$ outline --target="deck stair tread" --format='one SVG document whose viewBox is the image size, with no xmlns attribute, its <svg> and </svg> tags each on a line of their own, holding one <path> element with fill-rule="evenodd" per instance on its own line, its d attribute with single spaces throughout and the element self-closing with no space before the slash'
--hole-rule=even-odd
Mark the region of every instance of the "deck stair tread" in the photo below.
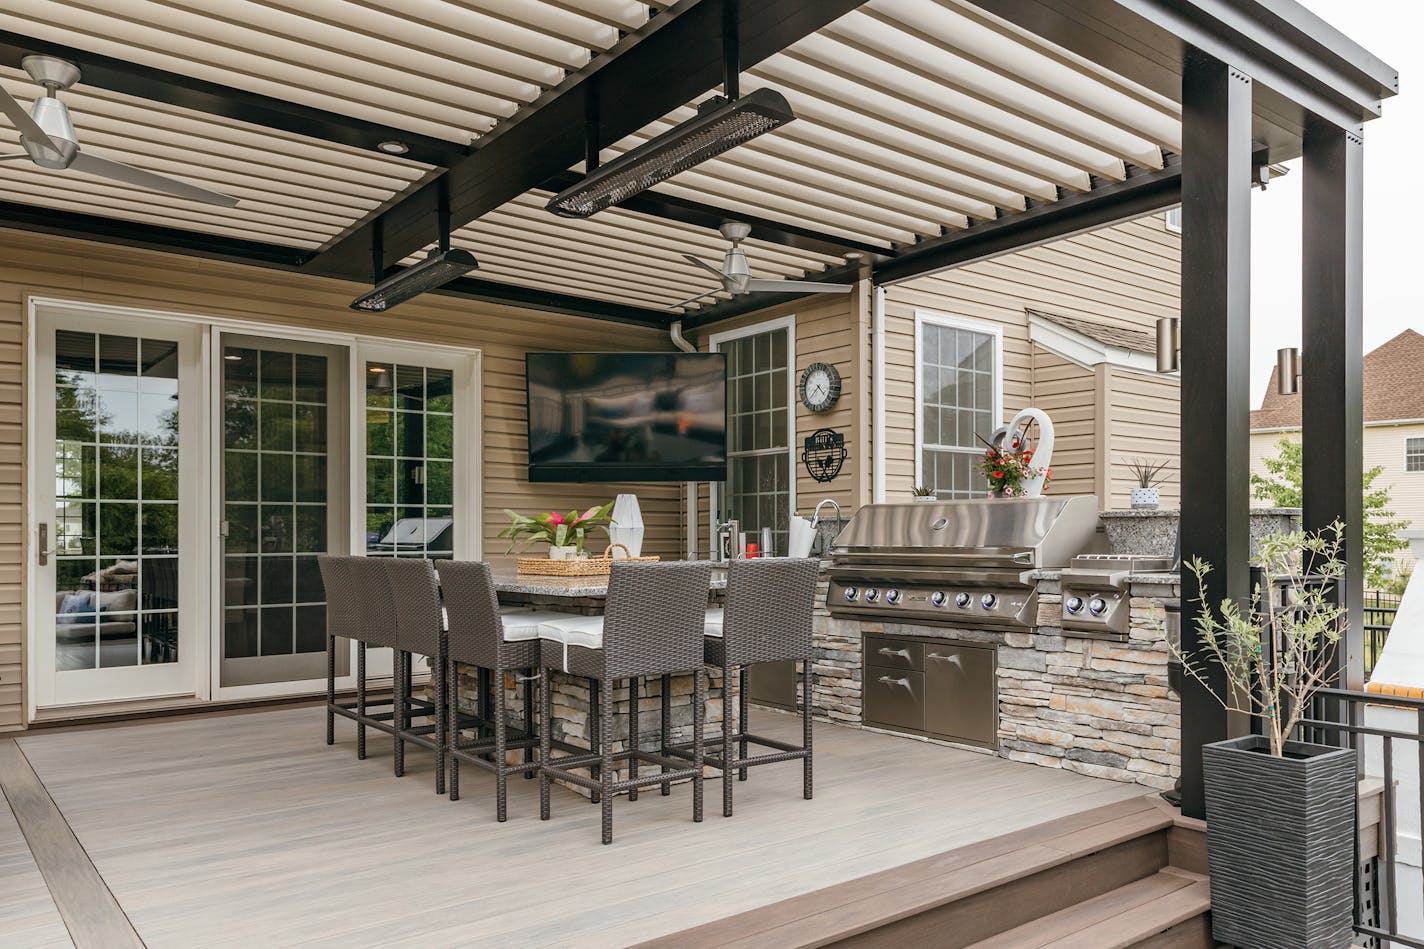
<svg viewBox="0 0 1424 949">
<path fill-rule="evenodd" d="M 859 933 L 991 890 L 1153 833 L 1165 832 L 1173 825 L 1171 814 L 1144 798 L 1109 805 L 1049 824 L 1038 825 L 970 846 L 950 851 L 650 941 L 645 946 L 676 946 L 682 949 L 717 946 L 812 946 Z"/>
<path fill-rule="evenodd" d="M 972 949 L 1126 949 L 1171 927 L 1208 911 L 1210 907 L 1209 885 L 1203 876 L 1171 868 L 1165 868 L 1157 873 L 973 944 Z"/>
</svg>

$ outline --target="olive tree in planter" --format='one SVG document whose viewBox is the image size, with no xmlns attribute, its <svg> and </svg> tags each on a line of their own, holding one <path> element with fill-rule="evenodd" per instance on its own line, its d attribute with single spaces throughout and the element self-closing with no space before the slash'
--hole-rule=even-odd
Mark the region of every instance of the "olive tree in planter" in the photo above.
<svg viewBox="0 0 1424 949">
<path fill-rule="evenodd" d="M 1258 551 L 1264 582 L 1254 590 L 1247 610 L 1229 599 L 1213 606 L 1199 593 L 1196 630 L 1204 654 L 1188 655 L 1173 647 L 1185 669 L 1228 709 L 1259 718 L 1263 734 L 1209 744 L 1202 749 L 1214 938 L 1247 949 L 1342 949 L 1353 937 L 1353 891 L 1356 778 L 1355 751 L 1291 740 L 1316 690 L 1329 684 L 1344 611 L 1331 599 L 1331 587 L 1342 578 L 1346 566 L 1340 557 L 1343 528 L 1338 522 L 1322 532 L 1277 534 L 1263 540 Z M 1203 589 L 1212 567 L 1198 558 L 1187 565 Z M 1207 665 L 1216 663 L 1225 673 L 1225 692 L 1214 686 Z"/>
</svg>

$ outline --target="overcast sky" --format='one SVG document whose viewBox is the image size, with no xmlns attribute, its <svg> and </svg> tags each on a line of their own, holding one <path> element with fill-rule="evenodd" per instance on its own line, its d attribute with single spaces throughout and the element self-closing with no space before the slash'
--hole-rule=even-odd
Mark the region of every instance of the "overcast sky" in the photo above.
<svg viewBox="0 0 1424 949">
<path fill-rule="evenodd" d="M 1409 327 L 1424 333 L 1424 192 L 1414 185 L 1424 151 L 1424 1 L 1419 0 L 1302 0 L 1303 4 L 1400 72 L 1400 94 L 1385 101 L 1383 118 L 1368 123 L 1365 129 L 1365 348 L 1367 352 Z M 1279 347 L 1300 345 L 1301 251 L 1300 174 L 1297 161 L 1285 178 L 1273 180 L 1265 192 L 1256 191 L 1253 212 L 1252 359 L 1252 405 L 1258 407 Z"/>
</svg>

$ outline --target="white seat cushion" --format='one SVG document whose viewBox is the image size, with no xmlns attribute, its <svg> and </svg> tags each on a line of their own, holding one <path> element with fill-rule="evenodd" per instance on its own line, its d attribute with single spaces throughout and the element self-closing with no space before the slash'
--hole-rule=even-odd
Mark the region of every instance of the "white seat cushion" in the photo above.
<svg viewBox="0 0 1424 949">
<path fill-rule="evenodd" d="M 602 648 L 604 620 L 602 616 L 582 616 L 565 614 L 541 623 L 539 630 L 539 638 L 561 643 L 566 646 L 574 645 L 594 649 Z"/>
<path fill-rule="evenodd" d="M 722 638 L 724 625 L 724 608 L 718 607 L 707 609 L 705 616 L 704 635 L 709 637 Z"/>
<path fill-rule="evenodd" d="M 509 642 L 534 640 L 540 638 L 541 627 L 547 623 L 554 623 L 564 619 L 575 618 L 583 618 L 548 610 L 535 610 L 528 607 L 501 607 L 501 614 L 504 630 L 504 641 Z"/>
</svg>

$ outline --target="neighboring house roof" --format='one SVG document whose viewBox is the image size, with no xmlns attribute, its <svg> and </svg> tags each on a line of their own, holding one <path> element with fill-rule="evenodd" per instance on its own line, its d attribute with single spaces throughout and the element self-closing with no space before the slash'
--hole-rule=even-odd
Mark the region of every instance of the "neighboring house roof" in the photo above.
<svg viewBox="0 0 1424 949">
<path fill-rule="evenodd" d="M 1080 334 L 1105 346 L 1129 350 L 1135 352 L 1155 355 L 1155 337 L 1148 333 L 1131 329 L 1097 323 L 1077 318 L 1048 313 L 1033 309 L 1027 309 L 1028 315 Z"/>
<path fill-rule="evenodd" d="M 1424 376 L 1419 367 L 1424 364 L 1424 336 L 1409 328 L 1366 355 L 1363 362 L 1363 415 L 1365 423 L 1403 420 L 1424 419 Z M 1277 371 L 1273 368 L 1260 409 L 1251 412 L 1251 430 L 1293 429 L 1301 427 L 1301 398 L 1300 394 L 1282 395 L 1277 391 Z"/>
</svg>

